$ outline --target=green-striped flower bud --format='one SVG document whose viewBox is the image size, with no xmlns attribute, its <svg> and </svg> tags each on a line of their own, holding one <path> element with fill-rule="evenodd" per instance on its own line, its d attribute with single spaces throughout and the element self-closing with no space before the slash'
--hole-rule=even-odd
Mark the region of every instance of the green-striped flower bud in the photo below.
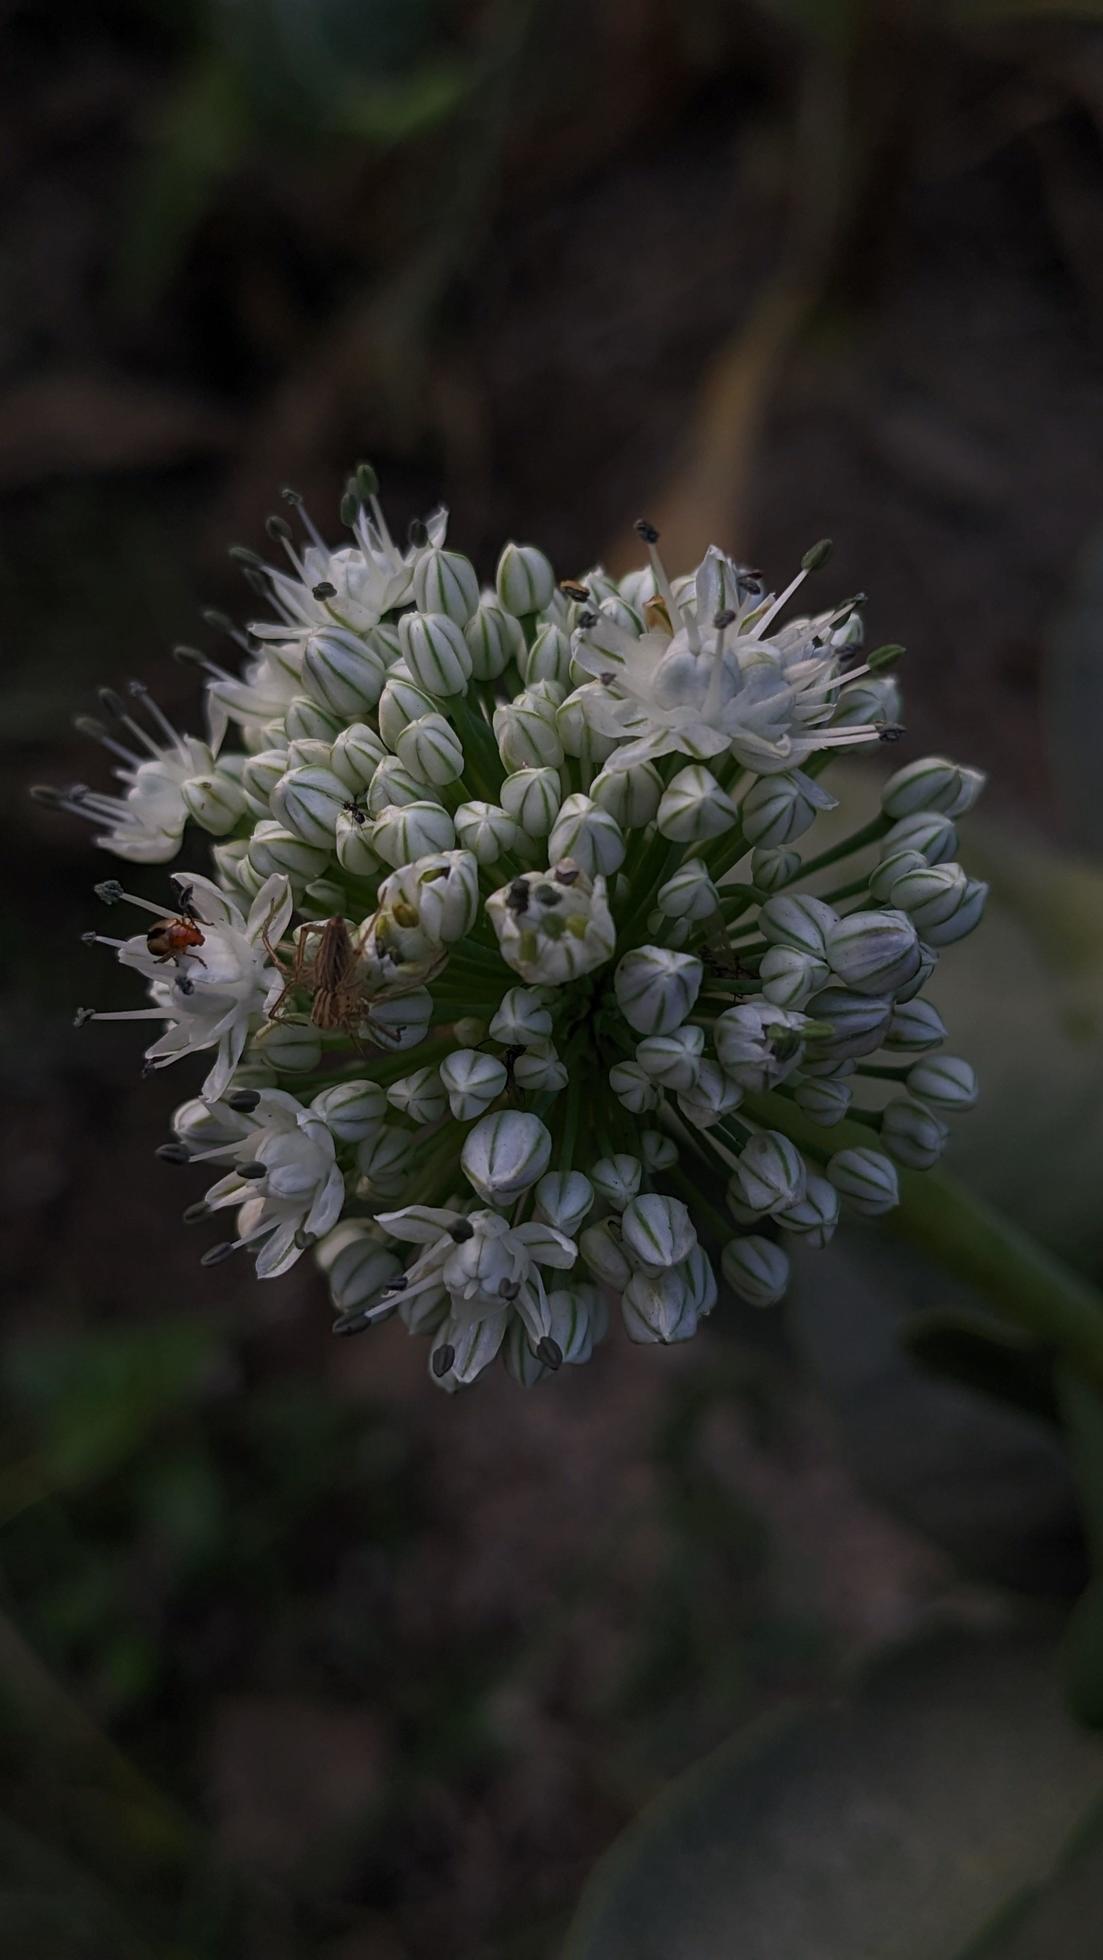
<svg viewBox="0 0 1103 1960">
<path fill-rule="evenodd" d="M 341 727 L 341 717 L 334 711 L 304 694 L 295 697 L 288 705 L 283 717 L 282 731 L 288 741 L 311 739 L 333 743 Z"/>
<path fill-rule="evenodd" d="M 557 768 L 564 759 L 564 752 L 555 721 L 555 704 L 531 687 L 510 703 L 500 705 L 494 711 L 493 728 L 502 761 L 508 771 L 545 767 Z"/>
<path fill-rule="evenodd" d="M 937 811 L 918 811 L 896 821 L 881 841 L 880 854 L 883 860 L 902 850 L 914 850 L 930 865 L 953 860 L 958 847 L 958 830 L 949 816 Z"/>
<path fill-rule="evenodd" d="M 336 856 L 341 867 L 350 877 L 370 879 L 381 869 L 381 860 L 371 846 L 369 824 L 364 812 L 359 807 L 345 807 L 338 816 L 335 836 Z"/>
<path fill-rule="evenodd" d="M 377 817 L 390 806 L 400 806 L 425 800 L 426 784 L 408 770 L 396 755 L 387 755 L 384 761 L 380 763 L 366 791 L 364 805 L 371 817 Z"/>
<path fill-rule="evenodd" d="M 786 846 L 802 836 L 812 825 L 820 812 L 837 807 L 837 799 L 818 782 L 798 771 L 758 777 L 752 784 L 741 805 L 740 818 L 744 834 L 751 844 L 772 848 Z"/>
<path fill-rule="evenodd" d="M 207 775 L 188 779 L 181 787 L 181 798 L 190 817 L 207 833 L 216 837 L 227 836 L 233 829 L 246 809 L 246 799 L 240 783 L 233 780 L 222 770 L 217 769 Z"/>
<path fill-rule="evenodd" d="M 388 662 L 369 634 L 362 637 L 339 626 L 312 633 L 305 643 L 302 672 L 305 691 L 326 711 L 345 719 L 376 707 L 386 678 Z"/>
<path fill-rule="evenodd" d="M 482 1118 L 468 1134 L 461 1153 L 461 1167 L 468 1180 L 485 1203 L 496 1205 L 510 1204 L 545 1174 L 551 1154 L 551 1137 L 544 1124 L 533 1114 L 521 1111 L 501 1111 Z"/>
<path fill-rule="evenodd" d="M 722 1250 L 721 1266 L 725 1282 L 737 1296 L 752 1306 L 765 1308 L 773 1305 L 783 1297 L 789 1283 L 790 1269 L 788 1257 L 781 1247 L 769 1240 L 754 1234 L 729 1241 Z"/>
<path fill-rule="evenodd" d="M 690 955 L 657 946 L 643 946 L 625 955 L 617 966 L 614 981 L 617 1002 L 630 1027 L 641 1035 L 669 1033 L 686 1019 L 694 1007 L 703 977 L 701 961 Z"/>
<path fill-rule="evenodd" d="M 433 787 L 440 787 L 457 780 L 463 774 L 464 754 L 461 740 L 450 722 L 440 713 L 431 713 L 407 725 L 398 738 L 396 750 L 399 759 L 412 776 Z"/>
<path fill-rule="evenodd" d="M 354 796 L 370 784 L 377 768 L 389 754 L 377 733 L 363 722 L 353 722 L 338 735 L 332 746 L 329 765 Z"/>
<path fill-rule="evenodd" d="M 319 1068 L 322 1052 L 322 1039 L 316 1028 L 307 1023 L 279 1020 L 266 1023 L 253 1038 L 252 1049 L 257 1059 L 281 1075 L 309 1074 Z"/>
<path fill-rule="evenodd" d="M 626 1253 L 646 1273 L 656 1273 L 677 1265 L 689 1256 L 697 1243 L 697 1234 L 687 1206 L 678 1199 L 654 1193 L 638 1195 L 625 1204 L 621 1218 L 622 1243 Z"/>
<path fill-rule="evenodd" d="M 919 812 L 935 811 L 952 818 L 964 814 L 974 806 L 987 780 L 982 771 L 957 765 L 941 757 L 927 757 L 908 764 L 891 776 L 882 789 L 882 809 L 890 818 L 897 819 Z"/>
<path fill-rule="evenodd" d="M 620 1243 L 619 1221 L 604 1220 L 582 1231 L 578 1241 L 580 1257 L 592 1274 L 602 1283 L 618 1290 L 626 1286 L 632 1276 L 633 1268 Z"/>
<path fill-rule="evenodd" d="M 590 1179 L 578 1170 L 562 1173 L 548 1173 L 539 1180 L 534 1191 L 536 1216 L 573 1239 L 593 1205 L 595 1196 Z"/>
<path fill-rule="evenodd" d="M 780 1211 L 799 1203 L 805 1194 L 807 1170 L 799 1149 L 782 1132 L 766 1130 L 753 1135 L 744 1146 L 738 1157 L 735 1178 L 743 1203 L 757 1213 Z"/>
<path fill-rule="evenodd" d="M 636 1045 L 636 1060 L 652 1080 L 664 1087 L 681 1092 L 692 1091 L 700 1074 L 704 1045 L 704 1030 L 696 1025 L 685 1024 L 667 1033 L 648 1036 Z"/>
<path fill-rule="evenodd" d="M 597 1195 L 616 1210 L 621 1211 L 639 1191 L 642 1177 L 642 1166 L 639 1159 L 626 1153 L 617 1153 L 600 1159 L 591 1167 L 589 1175 Z"/>
<path fill-rule="evenodd" d="M 932 1004 L 922 999 L 917 999 L 904 1003 L 896 1002 L 884 1039 L 884 1046 L 895 1051 L 924 1051 L 938 1046 L 946 1037 L 947 1030 L 941 1016 Z"/>
<path fill-rule="evenodd" d="M 794 1089 L 794 1099 L 800 1108 L 822 1127 L 830 1127 L 842 1120 L 847 1114 L 852 1100 L 852 1092 L 841 1080 L 801 1080 Z"/>
<path fill-rule="evenodd" d="M 310 845 L 328 852 L 334 850 L 337 820 L 348 801 L 348 792 L 342 781 L 328 768 L 306 767 L 288 770 L 274 786 L 271 797 L 271 808 L 274 817 Z"/>
<path fill-rule="evenodd" d="M 524 635 L 519 623 L 513 616 L 502 609 L 492 598 L 485 595 L 463 630 L 471 661 L 472 678 L 484 681 L 500 678 L 512 660 L 521 663 L 525 653 Z"/>
<path fill-rule="evenodd" d="M 804 1197 L 798 1203 L 775 1214 L 777 1221 L 785 1231 L 802 1238 L 804 1242 L 814 1249 L 824 1249 L 834 1234 L 838 1223 L 841 1202 L 839 1193 L 826 1177 L 808 1171 Z"/>
<path fill-rule="evenodd" d="M 738 819 L 738 809 L 709 769 L 696 762 L 677 772 L 662 794 L 656 820 L 660 833 L 671 841 L 702 843 L 731 829 Z"/>
<path fill-rule="evenodd" d="M 782 894 L 769 898 L 760 910 L 759 923 L 763 934 L 771 944 L 786 944 L 820 959 L 826 958 L 827 936 L 838 922 L 839 915 L 827 903 L 805 894 Z"/>
<path fill-rule="evenodd" d="M 571 652 L 570 639 L 561 626 L 549 620 L 539 628 L 530 647 L 521 657 L 519 662 L 522 678 L 526 685 L 544 679 L 553 681 L 567 689 L 571 686 Z"/>
<path fill-rule="evenodd" d="M 899 1201 L 899 1190 L 896 1170 L 890 1158 L 878 1150 L 862 1146 L 841 1150 L 831 1158 L 827 1167 L 827 1176 L 851 1210 L 863 1215 L 876 1216 L 893 1209 Z"/>
<path fill-rule="evenodd" d="M 415 684 L 432 695 L 445 697 L 463 693 L 471 674 L 471 657 L 462 627 L 446 614 L 413 612 L 402 615 L 399 625 L 403 659 Z"/>
<path fill-rule="evenodd" d="M 321 1115 L 334 1137 L 345 1143 L 358 1143 L 377 1132 L 386 1120 L 387 1098 L 381 1085 L 368 1079 L 352 1079 L 334 1085 L 320 1092 L 311 1100 L 311 1108 Z"/>
<path fill-rule="evenodd" d="M 685 860 L 674 875 L 661 886 L 657 895 L 658 912 L 665 918 L 682 919 L 697 922 L 711 918 L 718 912 L 719 894 L 704 863 L 699 858 Z"/>
<path fill-rule="evenodd" d="M 809 1003 L 809 1013 L 819 1025 L 819 1031 L 809 1037 L 809 1054 L 814 1059 L 839 1062 L 872 1053 L 881 1046 L 892 1014 L 892 1002 L 887 996 L 861 995 L 840 987 L 821 990 Z"/>
<path fill-rule="evenodd" d="M 567 1071 L 550 1041 L 532 1042 L 514 1062 L 514 1082 L 523 1093 L 539 1094 L 546 1093 L 555 1094 L 565 1087 L 568 1080 Z"/>
<path fill-rule="evenodd" d="M 800 869 L 801 861 L 800 853 L 778 848 L 757 847 L 751 854 L 751 880 L 758 889 L 767 893 L 776 893 L 793 881 Z"/>
<path fill-rule="evenodd" d="M 701 1065 L 693 1087 L 678 1094 L 678 1110 L 687 1122 L 700 1129 L 711 1128 L 740 1104 L 744 1093 L 742 1086 L 723 1071 L 717 1063 L 705 1059 Z"/>
<path fill-rule="evenodd" d="M 549 860 L 571 858 L 589 876 L 611 876 L 624 861 L 626 850 L 624 838 L 616 822 L 586 795 L 574 793 L 562 803 L 549 837 Z"/>
<path fill-rule="evenodd" d="M 278 748 L 257 752 L 246 758 L 242 768 L 240 786 L 247 810 L 256 818 L 267 819 L 270 813 L 272 790 L 288 768 L 287 750 Z"/>
<path fill-rule="evenodd" d="M 356 1161 L 365 1196 L 383 1198 L 397 1196 L 402 1190 L 410 1173 L 413 1136 L 394 1125 L 386 1124 L 357 1146 Z"/>
<path fill-rule="evenodd" d="M 562 799 L 562 789 L 557 769 L 550 767 L 532 767 L 521 769 L 506 777 L 500 791 L 502 807 L 529 838 L 536 840 L 546 837 L 551 830 Z"/>
<path fill-rule="evenodd" d="M 647 1072 L 637 1062 L 624 1061 L 616 1063 L 610 1070 L 608 1078 L 611 1089 L 621 1105 L 634 1115 L 645 1114 L 657 1108 L 660 1100 L 659 1091 Z"/>
<path fill-rule="evenodd" d="M 459 805 L 454 816 L 456 833 L 461 845 L 473 854 L 480 865 L 493 865 L 505 854 L 516 854 L 524 849 L 526 836 L 502 807 L 480 800 L 472 800 Z"/>
<path fill-rule="evenodd" d="M 418 555 L 414 565 L 413 590 L 415 605 L 422 614 L 446 616 L 462 628 L 471 619 L 479 604 L 479 583 L 473 563 L 462 554 L 439 548 L 431 548 Z"/>
<path fill-rule="evenodd" d="M 642 828 L 656 817 L 663 790 L 662 778 L 654 763 L 639 763 L 623 769 L 603 769 L 591 782 L 590 793 L 593 801 L 610 815 L 625 830 Z"/>
<path fill-rule="evenodd" d="M 448 1097 L 451 1114 L 459 1121 L 468 1122 L 483 1114 L 507 1087 L 508 1077 L 505 1065 L 496 1058 L 473 1048 L 464 1048 L 453 1052 L 440 1065 L 440 1077 Z"/>
<path fill-rule="evenodd" d="M 678 1163 L 679 1153 L 673 1139 L 656 1130 L 645 1130 L 639 1133 L 640 1152 L 645 1168 L 652 1173 L 673 1168 Z"/>
<path fill-rule="evenodd" d="M 691 1338 L 696 1333 L 700 1316 L 681 1269 L 676 1267 L 652 1275 L 642 1272 L 634 1274 L 625 1287 L 621 1299 L 621 1311 L 626 1332 L 633 1342 L 670 1344 Z"/>
<path fill-rule="evenodd" d="M 976 1073 L 968 1062 L 958 1057 L 940 1055 L 926 1057 L 915 1064 L 908 1073 L 907 1087 L 911 1095 L 941 1111 L 955 1113 L 971 1109 L 977 1101 L 978 1091 Z"/>
<path fill-rule="evenodd" d="M 423 1066 L 407 1076 L 392 1083 L 386 1091 L 387 1099 L 391 1106 L 403 1113 L 417 1126 L 435 1123 L 444 1115 L 448 1102 L 448 1096 L 440 1074 L 434 1066 Z"/>
<path fill-rule="evenodd" d="M 425 855 L 453 850 L 456 840 L 452 818 L 439 804 L 425 800 L 402 805 L 389 805 L 370 824 L 370 842 L 372 847 L 386 863 L 398 867 Z"/>
<path fill-rule="evenodd" d="M 339 1313 L 346 1314 L 373 1304 L 388 1284 L 401 1274 L 402 1260 L 380 1243 L 371 1223 L 344 1219 L 315 1246 L 315 1257 L 326 1277 L 334 1307 Z"/>
<path fill-rule="evenodd" d="M 256 825 L 249 846 L 248 863 L 261 881 L 277 871 L 301 884 L 321 876 L 330 862 L 332 848 L 319 848 L 308 843 L 300 835 L 274 820 L 263 820 Z"/>
<path fill-rule="evenodd" d="M 553 567 L 545 555 L 535 546 L 506 543 L 499 559 L 496 574 L 496 586 L 499 602 L 506 611 L 519 618 L 544 611 L 552 602 L 555 591 L 555 576 Z"/>
<path fill-rule="evenodd" d="M 891 994 L 914 978 L 921 962 L 915 924 L 901 911 L 886 909 L 854 912 L 839 920 L 827 933 L 825 950 L 828 962 L 837 978 L 854 991 L 867 994 Z"/>
<path fill-rule="evenodd" d="M 813 994 L 825 984 L 829 977 L 829 969 L 826 962 L 787 944 L 773 944 L 763 954 L 759 967 L 759 974 L 765 999 L 783 1009 L 802 1009 Z"/>
<path fill-rule="evenodd" d="M 528 1046 L 551 1035 L 553 1022 L 543 994 L 535 989 L 515 987 L 505 993 L 489 1025 L 489 1033 L 492 1038 L 506 1046 Z"/>
</svg>

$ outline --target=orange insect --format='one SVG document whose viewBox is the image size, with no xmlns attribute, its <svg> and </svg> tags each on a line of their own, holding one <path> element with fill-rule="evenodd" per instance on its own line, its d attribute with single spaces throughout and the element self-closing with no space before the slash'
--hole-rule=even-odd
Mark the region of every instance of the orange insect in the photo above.
<svg viewBox="0 0 1103 1960">
<path fill-rule="evenodd" d="M 174 962 L 179 964 L 182 958 L 189 954 L 203 964 L 194 950 L 205 942 L 191 898 L 191 888 L 183 887 L 180 893 L 180 913 L 176 916 L 163 919 L 150 928 L 146 935 L 146 945 L 150 955 L 161 963 Z"/>
<path fill-rule="evenodd" d="M 297 990 L 311 995 L 309 1022 L 321 1031 L 343 1031 L 357 1046 L 365 1023 L 370 1023 L 373 1002 L 400 998 L 415 991 L 439 969 L 439 961 L 429 969 L 382 982 L 367 963 L 344 918 L 335 916 L 323 921 L 309 922 L 299 928 L 292 961 L 287 962 L 263 935 L 267 952 L 285 979 L 284 989 L 268 1012 L 269 1022 L 291 1018 L 284 1005 Z M 374 1035 L 379 1046 L 394 1038 L 392 1029 Z M 360 940 L 366 939 L 373 923 L 370 919 L 360 930 Z"/>
</svg>

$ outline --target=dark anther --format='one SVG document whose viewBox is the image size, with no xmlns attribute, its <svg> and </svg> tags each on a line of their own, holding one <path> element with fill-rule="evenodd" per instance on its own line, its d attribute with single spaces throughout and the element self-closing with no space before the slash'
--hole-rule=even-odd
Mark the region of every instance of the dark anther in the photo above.
<svg viewBox="0 0 1103 1960">
<path fill-rule="evenodd" d="M 88 931 L 80 934 L 81 943 L 86 946 L 91 946 L 97 944 L 100 936 L 93 931 Z"/>
<path fill-rule="evenodd" d="M 286 520 L 277 515 L 273 514 L 267 517 L 265 521 L 265 530 L 269 538 L 275 542 L 290 543 L 292 536 L 291 529 Z"/>
<path fill-rule="evenodd" d="M 577 881 L 580 875 L 580 871 L 578 866 L 565 861 L 553 869 L 553 875 L 557 883 L 569 887 L 573 886 Z"/>
<path fill-rule="evenodd" d="M 381 1289 L 383 1295 L 403 1292 L 407 1289 L 409 1282 L 407 1274 L 401 1274 Z"/>
<path fill-rule="evenodd" d="M 216 608 L 203 608 L 200 615 L 204 624 L 216 631 L 233 636 L 236 630 L 234 622 L 228 614 Z"/>
<path fill-rule="evenodd" d="M 202 1255 L 199 1264 L 204 1267 L 209 1267 L 222 1263 L 232 1255 L 237 1248 L 233 1242 L 225 1242 L 209 1249 Z"/>
<path fill-rule="evenodd" d="M 312 588 L 312 596 L 321 603 L 336 596 L 336 588 L 331 582 L 322 580 Z"/>
<path fill-rule="evenodd" d="M 238 545 L 229 547 L 229 557 L 240 565 L 263 570 L 264 562 L 260 556 L 250 548 Z"/>
<path fill-rule="evenodd" d="M 354 489 L 347 489 L 342 497 L 339 508 L 340 521 L 348 528 L 354 528 L 357 522 L 361 508 L 360 501 Z"/>
<path fill-rule="evenodd" d="M 301 1228 L 294 1235 L 293 1243 L 298 1250 L 303 1251 L 308 1249 L 316 1243 L 317 1235 Z"/>
<path fill-rule="evenodd" d="M 432 1368 L 434 1376 L 439 1379 L 446 1375 L 452 1367 L 455 1359 L 455 1351 L 453 1346 L 446 1343 L 436 1350 L 432 1357 Z"/>
<path fill-rule="evenodd" d="M 527 911 L 530 901 L 529 887 L 525 880 L 518 878 L 511 884 L 507 897 L 507 905 L 511 912 L 517 915 L 522 915 Z"/>
<path fill-rule="evenodd" d="M 178 972 L 175 983 L 176 989 L 183 997 L 190 997 L 194 992 L 194 983 L 183 972 Z"/>
<path fill-rule="evenodd" d="M 250 588 L 263 602 L 268 603 L 271 596 L 271 591 L 267 574 L 263 571 L 251 566 L 246 566 L 242 574 Z"/>
<path fill-rule="evenodd" d="M 303 502 L 302 494 L 291 486 L 284 485 L 281 489 L 280 495 L 287 504 L 297 509 Z"/>
<path fill-rule="evenodd" d="M 554 1371 L 559 1368 L 563 1360 L 563 1353 L 558 1343 L 551 1336 L 545 1336 L 538 1343 L 535 1350 L 536 1356 L 548 1367 Z"/>
<path fill-rule="evenodd" d="M 614 671 L 608 670 L 600 674 L 598 678 L 603 685 L 607 687 L 612 685 L 616 677 Z"/>
<path fill-rule="evenodd" d="M 759 598 L 763 596 L 764 586 L 761 573 L 754 571 L 741 571 L 737 571 L 736 580 L 737 592 L 741 598 Z"/>
<path fill-rule="evenodd" d="M 579 615 L 578 623 L 579 629 L 590 630 L 598 624 L 599 618 L 598 613 L 592 610 L 586 610 Z"/>
<path fill-rule="evenodd" d="M 736 616 L 735 612 L 730 608 L 723 608 L 714 615 L 713 625 L 716 629 L 722 631 L 734 623 Z"/>
<path fill-rule="evenodd" d="M 423 548 L 428 542 L 428 531 L 423 520 L 414 518 L 409 524 L 407 534 L 410 545 L 416 548 Z"/>
<path fill-rule="evenodd" d="M 259 1106 L 260 1096 L 259 1091 L 246 1089 L 233 1092 L 226 1100 L 229 1108 L 238 1113 L 251 1113 Z"/>
<path fill-rule="evenodd" d="M 641 518 L 635 521 L 633 528 L 644 543 L 650 546 L 657 544 L 660 534 L 656 527 L 648 520 Z"/>
<path fill-rule="evenodd" d="M 156 1147 L 155 1156 L 162 1162 L 172 1165 L 182 1165 L 190 1162 L 190 1153 L 185 1146 L 179 1143 L 166 1143 Z"/>
<path fill-rule="evenodd" d="M 340 1315 L 333 1323 L 332 1332 L 338 1336 L 349 1336 L 365 1331 L 370 1326 L 379 1322 L 389 1316 L 370 1306 L 350 1310 Z"/>
<path fill-rule="evenodd" d="M 801 561 L 802 569 L 806 572 L 813 572 L 821 568 L 827 561 L 830 556 L 833 542 L 829 539 L 823 539 L 818 542 L 805 553 Z"/>
<path fill-rule="evenodd" d="M 90 1020 L 94 1018 L 96 1010 L 84 1007 L 78 1007 L 75 1011 L 73 1021 L 74 1028 L 81 1028 Z"/>
<path fill-rule="evenodd" d="M 119 720 L 126 717 L 126 707 L 121 697 L 115 689 L 106 686 L 97 689 L 97 696 L 104 710 Z"/>
<path fill-rule="evenodd" d="M 507 1301 L 511 1301 L 517 1298 L 521 1290 L 520 1281 L 506 1278 L 499 1283 L 498 1290 L 499 1297 Z"/>
<path fill-rule="evenodd" d="M 534 896 L 547 906 L 558 906 L 562 901 L 563 894 L 552 885 L 544 882 L 536 888 Z"/>
<path fill-rule="evenodd" d="M 33 785 L 30 790 L 29 794 L 34 801 L 48 808 L 64 808 L 68 800 L 66 793 L 52 785 Z"/>
<path fill-rule="evenodd" d="M 560 589 L 569 600 L 579 603 L 585 603 L 591 595 L 588 587 L 579 581 L 571 579 L 565 579 L 560 582 Z"/>
<path fill-rule="evenodd" d="M 899 724 L 886 724 L 878 730 L 878 738 L 881 743 L 893 744 L 901 740 L 905 732 L 903 726 Z"/>
<path fill-rule="evenodd" d="M 355 475 L 355 481 L 360 497 L 365 501 L 378 494 L 379 486 L 379 480 L 376 471 L 370 463 L 362 461 L 357 464 Z"/>
<path fill-rule="evenodd" d="M 354 799 L 350 799 L 343 807 L 345 813 L 359 826 L 363 826 L 368 820 L 368 812 Z"/>
<path fill-rule="evenodd" d="M 187 1225 L 198 1222 L 209 1215 L 209 1209 L 205 1200 L 200 1200 L 186 1208 L 182 1214 L 182 1221 Z"/>
<path fill-rule="evenodd" d="M 474 1237 L 474 1227 L 465 1219 L 458 1221 L 449 1228 L 449 1236 L 455 1244 L 465 1243 Z"/>
<path fill-rule="evenodd" d="M 94 893 L 104 904 L 111 905 L 120 901 L 123 896 L 123 889 L 120 882 L 114 878 L 98 882 L 94 887 Z"/>
<path fill-rule="evenodd" d="M 267 1167 L 259 1161 L 251 1161 L 238 1166 L 237 1170 L 240 1177 L 248 1181 L 257 1181 L 267 1176 Z"/>
</svg>

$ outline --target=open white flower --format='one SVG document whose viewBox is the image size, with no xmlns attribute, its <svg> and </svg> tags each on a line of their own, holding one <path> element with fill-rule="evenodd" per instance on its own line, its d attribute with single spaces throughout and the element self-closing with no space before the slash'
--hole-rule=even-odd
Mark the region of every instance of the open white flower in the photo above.
<svg viewBox="0 0 1103 1960">
<path fill-rule="evenodd" d="M 230 1245 L 215 1247 L 205 1258 L 213 1264 L 233 1250 L 256 1248 L 256 1267 L 258 1278 L 275 1278 L 288 1270 L 308 1246 L 336 1225 L 345 1200 L 345 1178 L 337 1163 L 334 1137 L 322 1115 L 287 1093 L 270 1089 L 259 1095 L 248 1135 L 234 1152 L 239 1162 L 207 1192 L 205 1203 L 208 1211 L 239 1205 L 238 1236 Z"/>
<path fill-rule="evenodd" d="M 209 880 L 200 876 L 175 880 L 190 900 L 200 941 L 178 955 L 170 979 L 166 960 L 151 952 L 146 933 L 124 941 L 94 937 L 114 948 L 120 963 L 139 972 L 149 981 L 153 1007 L 100 1014 L 81 1009 L 80 1019 L 125 1020 L 160 1020 L 168 1023 L 163 1034 L 146 1050 L 147 1064 L 163 1067 L 193 1053 L 217 1048 L 217 1057 L 204 1082 L 202 1093 L 212 1100 L 223 1095 L 242 1056 L 248 1036 L 260 1025 L 267 1008 L 284 984 L 263 943 L 266 936 L 274 945 L 286 930 L 293 909 L 288 879 L 274 873 L 260 888 L 247 916 Z M 110 884 L 100 889 L 110 903 L 126 901 L 163 920 L 160 909 Z"/>
</svg>

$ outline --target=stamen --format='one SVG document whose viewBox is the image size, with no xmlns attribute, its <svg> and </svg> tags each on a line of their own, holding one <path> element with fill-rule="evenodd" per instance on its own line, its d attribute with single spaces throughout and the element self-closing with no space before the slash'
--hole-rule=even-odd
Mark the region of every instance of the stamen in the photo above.
<svg viewBox="0 0 1103 1960">
<path fill-rule="evenodd" d="M 563 1353 L 558 1343 L 551 1336 L 545 1336 L 537 1344 L 535 1351 L 536 1356 L 547 1366 L 554 1371 L 561 1366 L 563 1359 Z"/>
<path fill-rule="evenodd" d="M 177 644 L 172 650 L 173 658 L 182 664 L 193 666 L 219 681 L 236 684 L 236 677 L 219 665 L 208 655 L 201 650 L 185 644 Z M 242 643 L 246 651 L 253 652 L 248 642 L 242 638 Z"/>
<path fill-rule="evenodd" d="M 241 1241 L 225 1242 L 208 1249 L 201 1257 L 199 1262 L 202 1267 L 211 1267 L 224 1262 L 240 1249 Z"/>
<path fill-rule="evenodd" d="M 202 621 L 213 630 L 223 633 L 243 650 L 251 653 L 252 649 L 246 635 L 234 621 L 225 613 L 215 608 L 204 608 L 201 613 Z"/>
<path fill-rule="evenodd" d="M 255 1090 L 238 1090 L 226 1098 L 227 1106 L 236 1113 L 252 1113 L 258 1106 L 261 1100 L 260 1093 Z"/>
<path fill-rule="evenodd" d="M 654 525 L 644 518 L 637 520 L 634 527 L 638 535 L 648 548 L 648 555 L 659 592 L 666 605 L 672 628 L 676 632 L 680 629 L 685 630 L 690 649 L 695 653 L 700 651 L 700 641 L 695 621 L 690 615 L 682 613 L 674 594 L 672 585 L 656 548 L 660 534 Z"/>
<path fill-rule="evenodd" d="M 111 737 L 103 723 L 89 715 L 78 715 L 73 718 L 73 726 L 83 735 L 95 741 L 122 760 L 131 768 L 137 767 L 142 759 L 137 754 Z"/>
<path fill-rule="evenodd" d="M 451 1344 L 445 1343 L 435 1351 L 432 1357 L 432 1368 L 435 1378 L 440 1379 L 449 1372 L 455 1362 L 455 1350 Z"/>
<path fill-rule="evenodd" d="M 128 684 L 128 691 L 132 698 L 139 702 L 156 727 L 178 748 L 183 749 L 183 738 L 153 698 L 147 686 L 139 680 L 133 678 Z"/>
<path fill-rule="evenodd" d="M 159 906 L 126 891 L 117 879 L 109 879 L 97 883 L 93 888 L 96 896 L 104 903 L 110 906 L 120 902 L 124 902 L 151 914 L 160 920 L 164 919 L 166 915 L 164 904 Z"/>
<path fill-rule="evenodd" d="M 192 1161 L 191 1154 L 184 1145 L 177 1143 L 164 1143 L 156 1148 L 154 1154 L 159 1161 L 174 1166 L 185 1165 Z"/>
<path fill-rule="evenodd" d="M 385 1300 L 368 1307 L 353 1309 L 341 1314 L 333 1323 L 332 1332 L 339 1336 L 346 1336 L 358 1333 L 373 1325 L 392 1317 L 396 1310 L 395 1303 Z"/>
</svg>

